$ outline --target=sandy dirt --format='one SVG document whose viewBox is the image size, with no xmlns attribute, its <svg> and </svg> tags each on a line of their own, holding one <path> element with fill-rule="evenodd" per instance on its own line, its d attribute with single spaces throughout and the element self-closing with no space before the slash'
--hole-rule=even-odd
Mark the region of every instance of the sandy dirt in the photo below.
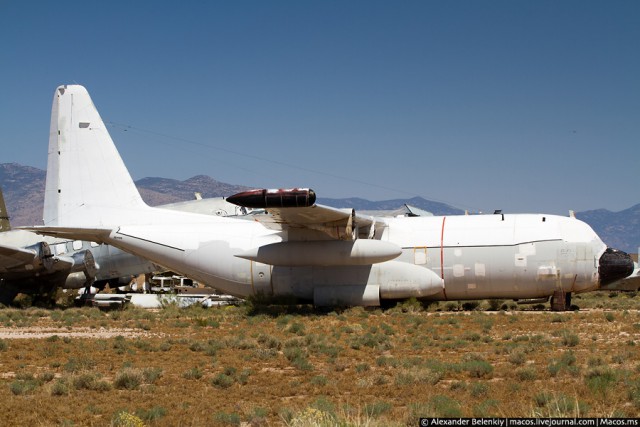
<svg viewBox="0 0 640 427">
<path fill-rule="evenodd" d="M 95 329 L 96 328 L 73 327 L 73 329 L 65 328 L 35 327 L 26 327 L 12 328 L 0 327 L 0 339 L 45 339 L 53 336 L 79 338 L 104 339 L 120 336 L 128 338 L 146 336 L 146 337 L 155 336 L 161 336 L 163 334 L 151 333 L 137 329 L 119 328 L 111 328 L 107 329 L 103 328 Z"/>
</svg>

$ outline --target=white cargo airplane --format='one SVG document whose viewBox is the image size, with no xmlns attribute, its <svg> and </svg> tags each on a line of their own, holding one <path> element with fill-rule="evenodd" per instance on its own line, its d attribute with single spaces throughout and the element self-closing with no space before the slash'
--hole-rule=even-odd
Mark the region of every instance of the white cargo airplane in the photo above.
<svg viewBox="0 0 640 427">
<path fill-rule="evenodd" d="M 237 194 L 227 200 L 245 207 L 267 209 L 269 214 L 253 216 L 254 221 L 165 210 L 147 206 L 142 200 L 86 89 L 76 84 L 57 87 L 53 98 L 45 202 L 46 221 L 43 227 L 31 228 L 41 233 L 107 243 L 240 298 L 257 294 L 290 296 L 319 305 L 356 305 L 375 306 L 388 301 L 414 297 L 427 300 L 526 299 L 554 297 L 556 309 L 563 309 L 571 294 L 593 290 L 632 274 L 634 264 L 628 254 L 608 248 L 587 224 L 574 218 L 540 214 L 498 214 L 490 215 L 377 218 L 315 204 L 315 193 L 307 189 L 277 190 L 256 190 Z"/>
</svg>

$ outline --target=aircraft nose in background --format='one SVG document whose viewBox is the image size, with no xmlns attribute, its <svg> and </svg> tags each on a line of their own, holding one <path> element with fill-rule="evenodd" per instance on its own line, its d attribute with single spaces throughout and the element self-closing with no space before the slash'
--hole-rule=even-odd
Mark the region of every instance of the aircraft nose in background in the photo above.
<svg viewBox="0 0 640 427">
<path fill-rule="evenodd" d="M 607 248 L 604 254 L 600 257 L 599 264 L 599 271 L 601 286 L 609 284 L 626 277 L 633 273 L 634 269 L 634 263 L 630 255 L 625 252 L 610 248 Z"/>
</svg>

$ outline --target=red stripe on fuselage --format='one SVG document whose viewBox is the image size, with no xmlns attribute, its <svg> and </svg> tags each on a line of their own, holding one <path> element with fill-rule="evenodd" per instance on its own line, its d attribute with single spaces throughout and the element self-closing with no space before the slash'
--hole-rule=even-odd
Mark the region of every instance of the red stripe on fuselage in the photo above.
<svg viewBox="0 0 640 427">
<path fill-rule="evenodd" d="M 446 217 L 443 217 L 441 232 L 441 245 L 440 249 L 441 261 L 441 277 L 444 282 L 444 232 Z M 447 298 L 446 293 L 446 283 L 445 283 L 443 289 L 443 293 L 446 301 Z"/>
</svg>

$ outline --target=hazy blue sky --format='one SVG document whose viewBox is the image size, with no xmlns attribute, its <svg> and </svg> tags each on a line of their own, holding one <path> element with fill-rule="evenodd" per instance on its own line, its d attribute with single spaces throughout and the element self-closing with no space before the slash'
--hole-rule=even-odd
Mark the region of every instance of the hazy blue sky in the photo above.
<svg viewBox="0 0 640 427">
<path fill-rule="evenodd" d="M 134 178 L 157 176 L 181 179 L 204 173 L 224 182 L 259 187 L 312 187 L 322 197 L 362 197 L 374 200 L 420 196 L 470 210 L 563 213 L 605 207 L 617 211 L 640 203 L 640 1 L 296 1 L 14 1 L 0 0 L 0 80 L 4 85 L 0 104 L 1 162 L 16 162 L 45 169 L 51 103 L 56 86 L 75 82 L 87 87 Z"/>
</svg>

